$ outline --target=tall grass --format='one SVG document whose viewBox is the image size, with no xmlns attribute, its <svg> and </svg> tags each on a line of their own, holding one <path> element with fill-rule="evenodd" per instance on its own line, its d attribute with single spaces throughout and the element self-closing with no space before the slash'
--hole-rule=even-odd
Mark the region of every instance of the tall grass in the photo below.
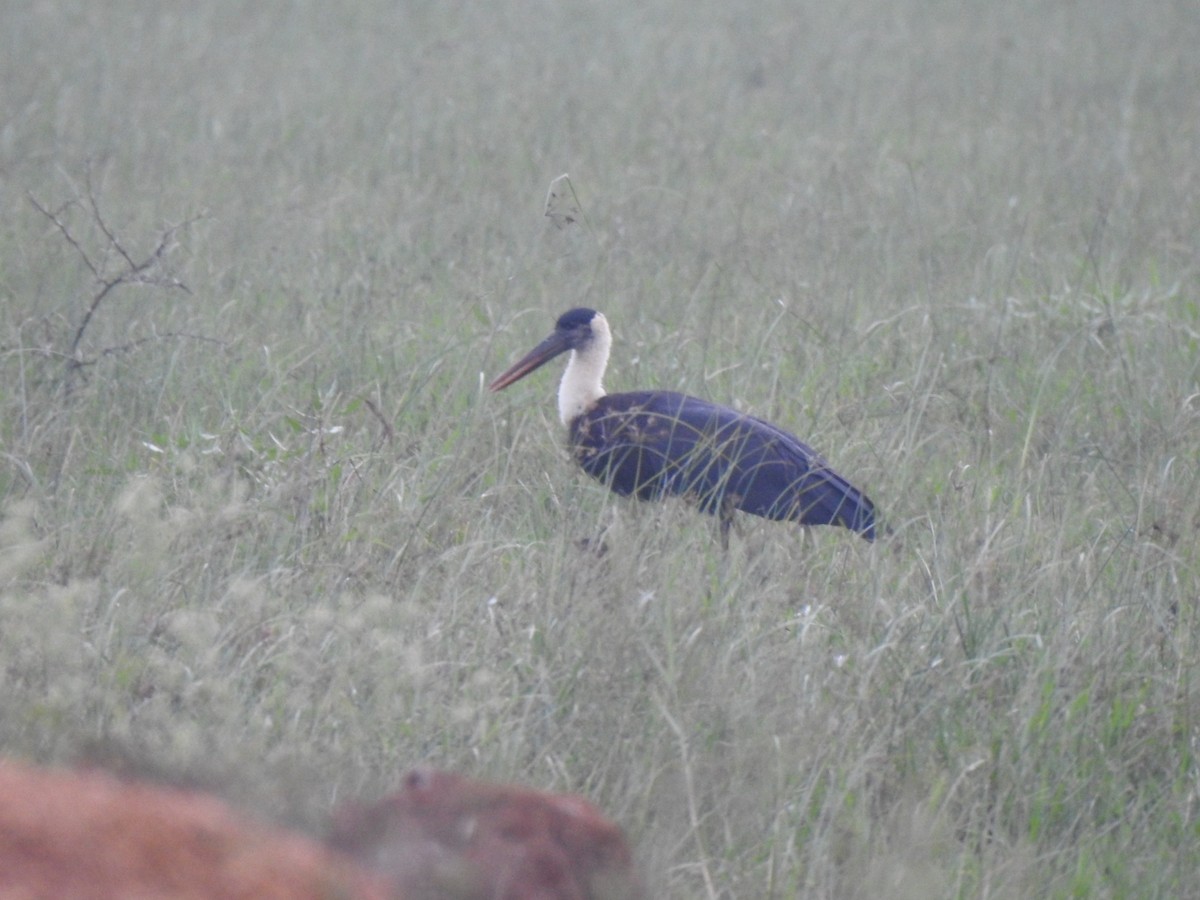
<svg viewBox="0 0 1200 900">
<path fill-rule="evenodd" d="M 248 806 L 315 827 L 336 801 L 386 789 L 414 761 L 586 793 L 627 825 L 657 896 L 1181 897 L 1200 866 L 1196 749 L 1200 366 L 1200 125 L 1194 106 L 1200 19 L 1188 5 L 857 3 L 847 5 L 539 4 L 210 5 L 185 11 L 132 2 L 101 7 L 19 4 L 0 14 L 0 510 L 0 750 L 53 762 L 115 745 L 172 773 L 216 780 Z M 739 406 L 801 433 L 874 498 L 896 535 L 871 546 L 848 534 L 745 519 L 722 555 L 713 523 L 678 504 L 645 508 L 612 498 L 567 461 L 549 372 L 493 397 L 482 386 L 574 304 L 603 308 L 617 333 L 609 389 L 670 387 Z M 541 215 L 548 184 L 568 171 L 583 217 L 562 227 Z M 97 296 L 164 244 L 160 259 Z"/>
</svg>

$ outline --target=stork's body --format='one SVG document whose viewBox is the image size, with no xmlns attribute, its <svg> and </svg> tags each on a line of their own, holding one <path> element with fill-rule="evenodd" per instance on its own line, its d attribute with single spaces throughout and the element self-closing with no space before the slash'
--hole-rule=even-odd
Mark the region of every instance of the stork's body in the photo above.
<svg viewBox="0 0 1200 900">
<path fill-rule="evenodd" d="M 692 499 L 702 511 L 720 516 L 723 537 L 727 532 L 735 509 L 771 519 L 844 526 L 870 540 L 875 538 L 875 512 L 870 500 L 826 464 L 814 450 L 791 434 L 757 418 L 696 398 L 670 391 L 642 391 L 607 395 L 602 384 L 611 345 L 611 333 L 604 315 L 589 309 L 573 309 L 559 318 L 554 332 L 489 386 L 493 390 L 501 390 L 563 352 L 571 351 L 558 393 L 559 416 L 568 428 L 573 455 L 585 471 L 619 494 L 652 501 L 674 494 Z"/>
</svg>

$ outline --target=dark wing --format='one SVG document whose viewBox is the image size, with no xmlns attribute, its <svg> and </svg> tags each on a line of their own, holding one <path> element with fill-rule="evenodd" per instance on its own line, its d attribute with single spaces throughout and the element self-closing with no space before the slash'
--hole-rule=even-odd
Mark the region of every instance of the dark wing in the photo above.
<svg viewBox="0 0 1200 900">
<path fill-rule="evenodd" d="M 875 534 L 874 508 L 869 499 L 832 469 L 813 450 L 796 437 L 764 421 L 706 401 L 673 392 L 657 391 L 608 395 L 571 423 L 570 439 L 577 460 L 585 470 L 619 494 L 654 500 L 667 495 L 687 495 L 709 514 L 724 514 L 734 508 L 771 519 L 846 526 L 873 541 Z"/>
</svg>

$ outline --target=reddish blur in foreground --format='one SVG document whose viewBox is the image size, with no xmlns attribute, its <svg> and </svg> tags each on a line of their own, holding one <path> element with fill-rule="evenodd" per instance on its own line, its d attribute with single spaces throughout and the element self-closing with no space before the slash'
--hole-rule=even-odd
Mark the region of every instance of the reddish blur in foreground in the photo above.
<svg viewBox="0 0 1200 900">
<path fill-rule="evenodd" d="M 631 852 L 619 828 L 584 799 L 492 784 L 420 768 L 406 775 L 402 791 L 373 806 L 344 810 L 336 815 L 331 849 L 306 837 L 247 820 L 214 797 L 190 791 L 123 780 L 101 771 L 49 770 L 0 759 L 0 898 L 277 898 L 281 900 L 383 900 L 633 900 L 644 896 L 633 868 Z"/>
<path fill-rule="evenodd" d="M 392 896 L 384 884 L 347 859 L 309 839 L 242 819 L 220 800 L 198 793 L 125 781 L 100 771 L 56 771 L 0 760 L 0 898 L 263 898 L 329 900 L 336 898 L 384 898 Z"/>
<path fill-rule="evenodd" d="M 401 791 L 370 807 L 343 810 L 335 816 L 331 843 L 387 877 L 410 900 L 449 898 L 456 900 L 626 900 L 645 896 L 634 871 L 631 851 L 619 827 L 583 798 L 475 781 L 455 774 L 418 768 L 406 775 Z"/>
</svg>

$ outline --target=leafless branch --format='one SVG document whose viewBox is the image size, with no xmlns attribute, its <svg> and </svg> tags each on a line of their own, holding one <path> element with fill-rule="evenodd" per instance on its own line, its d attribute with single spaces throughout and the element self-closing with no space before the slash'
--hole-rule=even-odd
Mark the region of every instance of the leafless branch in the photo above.
<svg viewBox="0 0 1200 900">
<path fill-rule="evenodd" d="M 82 247 L 76 240 L 61 218 L 64 211 L 75 205 L 77 201 L 68 201 L 53 211 L 42 206 L 32 194 L 28 193 L 28 198 L 33 206 L 43 215 L 51 221 L 60 232 L 69 245 L 75 249 L 87 267 L 97 279 L 101 279 L 101 274 L 99 270 Z"/>
<path fill-rule="evenodd" d="M 80 348 L 86 333 L 97 311 L 115 289 L 124 285 L 139 284 L 191 292 L 187 285 L 165 270 L 165 258 L 175 248 L 177 233 L 204 217 L 197 215 L 170 226 L 161 233 L 154 249 L 139 261 L 125 247 L 115 232 L 105 220 L 93 188 L 89 171 L 85 201 L 71 200 L 54 209 L 48 208 L 30 193 L 28 199 L 35 209 L 49 220 L 78 255 L 97 283 L 97 289 L 91 298 L 78 324 L 67 352 L 67 385 L 69 390 L 73 375 L 79 369 L 94 362 L 80 357 Z M 95 225 L 111 248 L 123 261 L 115 271 L 107 271 L 107 267 L 92 258 L 65 220 L 65 211 L 84 202 Z M 125 353 L 153 338 L 144 338 L 130 343 L 102 350 L 100 356 Z M 197 336 L 174 333 L 166 336 L 208 340 Z"/>
<path fill-rule="evenodd" d="M 211 337 L 184 332 L 164 332 L 166 333 L 148 335 L 120 345 L 105 348 L 100 351 L 100 356 L 119 355 L 130 352 L 147 343 L 160 340 L 177 339 L 211 343 L 222 347 L 227 346 L 227 342 Z"/>
</svg>

